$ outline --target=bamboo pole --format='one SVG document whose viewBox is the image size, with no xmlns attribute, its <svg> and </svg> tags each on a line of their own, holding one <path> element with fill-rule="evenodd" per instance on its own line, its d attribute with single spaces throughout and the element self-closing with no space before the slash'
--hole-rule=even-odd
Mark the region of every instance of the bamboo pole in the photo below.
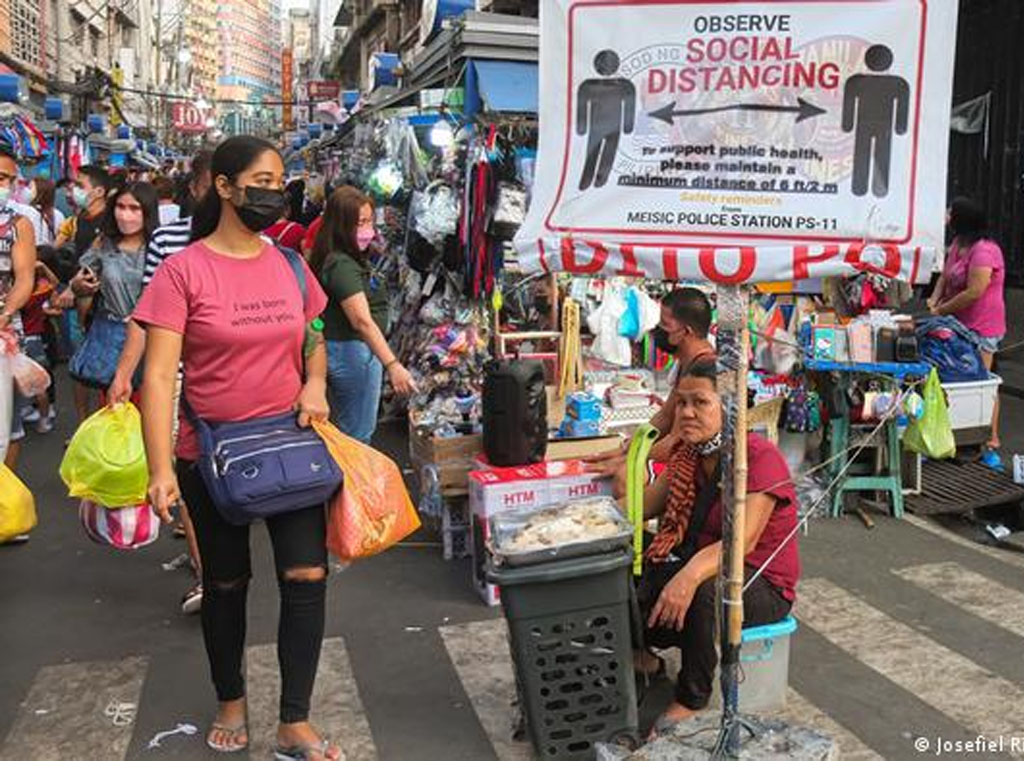
<svg viewBox="0 0 1024 768">
<path fill-rule="evenodd" d="M 722 728 L 715 754 L 720 757 L 736 757 L 739 750 L 740 728 L 738 692 L 740 646 L 742 641 L 745 518 L 747 474 L 747 362 L 749 353 L 748 300 L 747 289 L 734 286 L 718 286 L 718 357 L 723 373 L 719 374 L 718 387 L 723 409 L 722 482 L 723 513 L 721 565 L 717 591 L 721 602 L 721 684 L 723 705 Z"/>
</svg>

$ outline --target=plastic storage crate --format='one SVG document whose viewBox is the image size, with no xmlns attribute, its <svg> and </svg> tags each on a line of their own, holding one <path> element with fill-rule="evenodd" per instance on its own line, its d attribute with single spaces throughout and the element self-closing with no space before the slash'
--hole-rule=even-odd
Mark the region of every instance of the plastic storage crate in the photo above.
<svg viewBox="0 0 1024 768">
<path fill-rule="evenodd" d="M 629 581 L 633 554 L 624 551 L 516 567 L 492 567 L 487 577 L 500 586 L 502 607 L 508 622 L 517 684 L 530 738 L 539 758 L 549 760 L 595 760 L 595 742 L 637 742 L 638 724 L 631 649 Z"/>
<path fill-rule="evenodd" d="M 797 630 L 797 621 L 791 615 L 778 623 L 744 628 L 742 632 L 742 645 L 740 657 L 741 668 L 739 691 L 739 708 L 741 712 L 770 712 L 782 709 L 786 702 L 791 634 Z M 721 694 L 717 669 L 713 694 L 709 707 L 714 708 L 721 705 Z"/>
<path fill-rule="evenodd" d="M 990 373 L 987 380 L 953 383 L 945 383 L 941 385 L 947 396 L 951 425 L 954 430 L 989 427 L 994 406 L 1002 380 L 999 376 Z"/>
</svg>

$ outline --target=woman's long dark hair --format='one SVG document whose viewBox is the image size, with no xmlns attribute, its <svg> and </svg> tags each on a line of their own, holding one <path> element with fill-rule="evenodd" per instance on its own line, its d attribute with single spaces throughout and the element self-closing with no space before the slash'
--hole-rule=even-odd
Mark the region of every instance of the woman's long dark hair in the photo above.
<svg viewBox="0 0 1024 768">
<path fill-rule="evenodd" d="M 361 208 L 366 205 L 373 206 L 372 199 L 353 186 L 343 186 L 334 191 L 326 203 L 321 226 L 316 237 L 309 261 L 311 269 L 315 275 L 319 276 L 329 258 L 334 254 L 340 252 L 347 254 L 361 263 L 365 263 L 367 257 L 358 247 L 356 236 Z"/>
<path fill-rule="evenodd" d="M 961 247 L 969 248 L 978 241 L 988 236 L 988 222 L 986 213 L 983 207 L 972 199 L 965 197 L 957 197 L 950 204 L 949 228 L 951 233 Z"/>
<path fill-rule="evenodd" d="M 159 226 L 159 206 L 157 190 L 150 184 L 142 182 L 128 184 L 117 189 L 108 199 L 103 220 L 100 227 L 101 233 L 111 242 L 116 245 L 120 243 L 124 236 L 121 232 L 117 222 L 115 213 L 117 201 L 126 194 L 131 195 L 139 203 L 143 213 L 143 225 L 144 247 L 150 240 L 153 233 Z"/>
<path fill-rule="evenodd" d="M 57 236 L 54 212 L 56 187 L 52 181 L 42 178 L 36 178 L 34 182 L 35 190 L 33 205 L 40 213 L 47 226 L 52 240 Z"/>
<path fill-rule="evenodd" d="M 239 175 L 253 165 L 257 159 L 267 152 L 279 153 L 275 146 L 268 141 L 258 137 L 243 135 L 228 138 L 219 145 L 214 152 L 210 167 L 212 183 L 207 195 L 197 205 L 192 218 L 191 241 L 195 241 L 209 236 L 215 231 L 220 221 L 222 210 L 222 201 L 216 189 L 216 179 L 220 176 L 226 177 L 230 183 L 235 183 Z"/>
<path fill-rule="evenodd" d="M 305 194 L 305 182 L 301 179 L 294 179 L 287 184 L 285 188 L 285 192 L 288 204 L 287 220 L 291 221 L 301 223 L 303 213 Z"/>
</svg>

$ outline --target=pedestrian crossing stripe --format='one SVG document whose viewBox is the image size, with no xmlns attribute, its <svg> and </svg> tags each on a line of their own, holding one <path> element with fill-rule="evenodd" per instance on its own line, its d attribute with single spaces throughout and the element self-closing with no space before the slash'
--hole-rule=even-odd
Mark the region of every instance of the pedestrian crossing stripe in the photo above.
<svg viewBox="0 0 1024 768">
<path fill-rule="evenodd" d="M 117 661 L 94 661 L 45 666 L 36 676 L 0 748 L 0 760 L 89 760 L 104 761 L 123 760 L 132 737 L 134 720 L 149 661 L 141 657 L 130 657 Z"/>
<path fill-rule="evenodd" d="M 1024 690 L 882 612 L 825 579 L 813 578 L 801 582 L 796 612 L 799 619 L 834 645 L 954 721 L 975 733 L 989 735 L 1024 733 L 1024 709 L 1017 704 L 1024 700 Z"/>
<path fill-rule="evenodd" d="M 970 732 L 994 737 L 1024 733 L 1023 689 L 823 578 L 809 578 L 800 584 L 796 615 L 813 632 L 848 656 L 852 663 L 864 665 Z M 1 760 L 124 760 L 135 735 L 135 715 L 141 707 L 160 706 L 141 701 L 150 660 L 135 656 L 113 661 L 85 661 L 44 667 L 37 672 L 0 746 Z M 503 760 L 527 760 L 533 755 L 528 743 L 513 740 L 515 685 L 504 619 L 438 627 L 446 651 L 496 755 Z M 374 760 L 378 754 L 343 638 L 325 638 L 310 715 L 323 734 L 343 748 L 347 760 Z M 941 562 L 895 569 L 894 575 L 982 620 L 977 631 L 993 625 L 1024 638 L 1024 598 L 1018 592 L 953 562 Z M 269 759 L 276 729 L 280 685 L 275 644 L 249 647 L 245 655 L 252 759 Z M 777 716 L 830 734 L 838 743 L 841 759 L 879 759 L 876 751 L 791 687 L 785 708 Z M 196 721 L 197 735 L 177 734 L 163 743 L 161 757 L 172 759 L 184 740 L 201 749 L 208 722 Z M 138 734 L 137 743 L 147 744 L 157 730 Z"/>
<path fill-rule="evenodd" d="M 991 558 L 1020 569 L 1024 569 L 1024 558 L 1018 553 L 1002 550 L 976 543 L 946 529 L 926 518 L 913 515 L 905 515 L 901 520 L 938 537 Z"/>
<path fill-rule="evenodd" d="M 343 638 L 327 638 L 323 642 L 310 710 L 310 718 L 324 738 L 328 738 L 343 750 L 342 760 L 364 761 L 377 759 L 376 750 L 359 694 Z M 274 749 L 279 710 L 280 677 L 276 643 L 249 647 L 246 653 L 247 704 L 249 713 L 250 753 L 252 759 L 270 759 Z"/>
<path fill-rule="evenodd" d="M 949 603 L 1011 633 L 1024 637 L 1024 594 L 967 569 L 957 563 L 945 562 L 910 567 L 894 571 L 896 575 L 937 596 Z"/>
<path fill-rule="evenodd" d="M 501 618 L 439 628 L 446 647 L 480 721 L 500 760 L 530 760 L 533 751 L 528 743 L 513 741 L 512 728 L 516 716 L 514 704 L 516 694 L 514 676 L 508 645 L 505 620 Z M 829 734 L 839 747 L 839 757 L 844 760 L 882 760 L 880 756 L 851 733 L 819 710 L 794 690 L 787 691 L 786 709 L 774 714 L 789 722 L 807 725 Z"/>
</svg>

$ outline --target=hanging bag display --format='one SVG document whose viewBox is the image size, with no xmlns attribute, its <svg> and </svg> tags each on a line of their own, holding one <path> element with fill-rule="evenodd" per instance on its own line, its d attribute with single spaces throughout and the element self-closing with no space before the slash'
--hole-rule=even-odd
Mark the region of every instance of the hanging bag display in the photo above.
<svg viewBox="0 0 1024 768">
<path fill-rule="evenodd" d="M 327 530 L 327 549 L 343 560 L 350 560 L 372 556 L 385 550 L 417 530 L 421 523 L 404 483 L 400 469 L 390 458 L 368 446 L 345 435 L 329 422 L 317 422 L 314 428 L 327 445 L 331 455 L 341 468 L 344 475 L 343 485 L 330 505 Z"/>
<path fill-rule="evenodd" d="M 952 458 L 956 452 L 956 446 L 944 390 L 941 385 L 937 371 L 933 366 L 926 380 L 923 391 L 924 408 L 922 417 L 913 422 L 904 434 L 903 443 L 907 449 L 934 459 Z"/>
</svg>

